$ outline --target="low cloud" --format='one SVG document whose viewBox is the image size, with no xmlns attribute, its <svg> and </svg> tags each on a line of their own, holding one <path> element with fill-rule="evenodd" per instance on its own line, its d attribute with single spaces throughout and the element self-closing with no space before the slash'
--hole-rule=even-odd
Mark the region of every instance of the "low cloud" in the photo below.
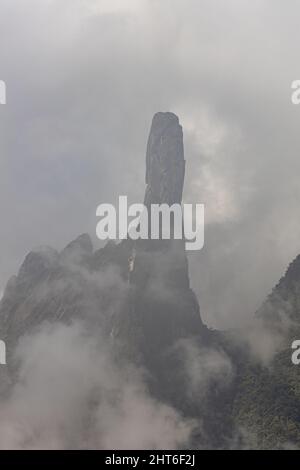
<svg viewBox="0 0 300 470">
<path fill-rule="evenodd" d="M 147 448 L 155 449 L 164 448 L 177 448 L 187 445 L 194 426 L 194 422 L 185 419 L 173 408 L 150 397 L 144 380 L 142 371 L 128 365 L 120 367 L 112 357 L 108 345 L 104 343 L 100 336 L 91 336 L 82 324 L 76 322 L 70 325 L 56 324 L 43 324 L 37 332 L 21 339 L 15 353 L 15 358 L 19 363 L 18 379 L 6 401 L 0 404 L 0 448 L 5 449 L 29 449 L 102 448 L 106 449 Z"/>
<path fill-rule="evenodd" d="M 208 393 L 211 385 L 217 385 L 221 387 L 228 386 L 231 382 L 234 376 L 234 370 L 230 359 L 224 351 L 220 349 L 216 349 L 212 347 L 205 347 L 190 339 L 179 340 L 176 346 L 176 350 L 181 356 L 183 360 L 183 368 L 187 384 L 187 392 L 190 399 L 202 397 L 202 398 Z"/>
</svg>

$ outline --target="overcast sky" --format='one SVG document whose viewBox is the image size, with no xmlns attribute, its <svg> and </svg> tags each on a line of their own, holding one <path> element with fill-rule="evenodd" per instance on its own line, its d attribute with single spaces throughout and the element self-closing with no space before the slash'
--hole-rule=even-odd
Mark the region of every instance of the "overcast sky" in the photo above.
<svg viewBox="0 0 300 470">
<path fill-rule="evenodd" d="M 34 247 L 46 244 L 60 249 L 79 234 L 88 231 L 95 240 L 96 208 L 100 202 L 115 202 L 120 194 L 127 194 L 133 203 L 143 199 L 146 142 L 153 114 L 158 111 L 172 111 L 177 113 L 183 126 L 187 167 L 184 201 L 206 204 L 205 248 L 200 252 L 189 254 L 192 284 L 199 298 L 202 316 L 209 326 L 230 327 L 249 318 L 283 273 L 289 263 L 300 251 L 300 134 L 300 107 L 291 104 L 291 81 L 300 78 L 300 61 L 298 57 L 300 4 L 297 0 L 286 3 L 277 0 L 0 0 L 0 78 L 7 84 L 7 105 L 0 108 L 0 291 L 4 287 L 9 276 L 16 272 L 25 255 Z"/>
</svg>

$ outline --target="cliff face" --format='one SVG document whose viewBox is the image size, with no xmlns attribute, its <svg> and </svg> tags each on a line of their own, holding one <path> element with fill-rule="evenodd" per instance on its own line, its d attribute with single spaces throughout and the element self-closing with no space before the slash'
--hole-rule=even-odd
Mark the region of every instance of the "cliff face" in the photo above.
<svg viewBox="0 0 300 470">
<path fill-rule="evenodd" d="M 181 203 L 184 182 L 185 166 L 182 128 L 179 123 L 178 117 L 174 114 L 169 112 L 165 113 L 156 113 L 153 119 L 147 145 L 146 160 L 146 182 L 147 186 L 144 203 L 148 207 L 155 203 L 159 204 L 164 203 L 171 205 L 174 203 Z"/>
</svg>

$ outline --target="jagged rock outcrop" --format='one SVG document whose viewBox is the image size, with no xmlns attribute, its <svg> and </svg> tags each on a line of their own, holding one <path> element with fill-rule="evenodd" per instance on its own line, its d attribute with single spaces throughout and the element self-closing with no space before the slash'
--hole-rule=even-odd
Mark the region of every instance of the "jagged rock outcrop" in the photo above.
<svg viewBox="0 0 300 470">
<path fill-rule="evenodd" d="M 28 254 L 17 275 L 9 283 L 0 306 L 0 331 L 3 338 L 7 340 L 10 353 L 21 336 L 27 334 L 44 321 L 57 321 L 68 322 L 76 318 L 84 318 L 97 325 L 118 344 L 122 344 L 133 358 L 139 357 L 145 366 L 159 364 L 162 351 L 173 347 L 179 339 L 205 334 L 206 330 L 201 320 L 198 302 L 189 285 L 188 264 L 183 240 L 162 241 L 138 243 L 127 240 L 120 244 L 110 242 L 103 248 L 94 253 L 90 236 L 85 233 L 69 244 L 59 253 L 50 248 L 41 248 Z M 146 183 L 145 204 L 150 208 L 153 203 L 181 203 L 185 166 L 182 129 L 176 116 L 171 113 L 157 113 L 153 119 L 146 152 Z"/>
<path fill-rule="evenodd" d="M 128 303 L 120 318 L 116 318 L 116 325 L 114 330 L 119 338 L 124 338 L 142 355 L 148 366 L 157 363 L 154 367 L 161 365 L 161 357 L 162 351 L 173 347 L 179 339 L 187 338 L 193 336 L 205 335 L 207 331 L 201 320 L 199 306 L 196 297 L 190 287 L 187 259 L 184 240 L 174 240 L 169 240 L 139 240 L 132 244 L 131 250 L 130 279 L 130 291 L 128 297 Z M 146 159 L 146 187 L 144 203 L 148 210 L 150 223 L 150 212 L 152 204 L 166 204 L 170 206 L 175 203 L 181 204 L 184 180 L 185 166 L 182 128 L 176 115 L 169 112 L 164 113 L 160 112 L 154 115 L 151 127 L 147 146 Z"/>
<path fill-rule="evenodd" d="M 15 365 L 12 359 L 14 350 L 20 338 L 32 332 L 44 322 L 56 322 L 69 323 L 76 319 L 83 320 L 89 329 L 107 337 L 118 357 L 123 357 L 148 369 L 153 379 L 152 384 L 156 394 L 164 396 L 167 402 L 174 393 L 175 382 L 183 379 L 175 374 L 179 364 L 173 353 L 178 341 L 192 337 L 205 342 L 209 337 L 208 330 L 202 323 L 197 299 L 190 287 L 187 259 L 184 240 L 160 240 L 135 243 L 128 239 L 119 244 L 110 242 L 103 248 L 94 252 L 90 237 L 85 233 L 70 243 L 60 253 L 50 248 L 41 248 L 28 254 L 17 275 L 8 284 L 0 308 L 0 337 L 7 341 L 10 374 L 15 375 Z M 148 141 L 146 159 L 146 184 L 145 203 L 149 209 L 153 203 L 181 203 L 185 166 L 182 129 L 176 116 L 171 113 L 159 113 L 154 116 Z M 173 377 L 165 372 L 171 368 L 174 372 Z M 181 401 L 179 391 L 173 399 Z"/>
</svg>

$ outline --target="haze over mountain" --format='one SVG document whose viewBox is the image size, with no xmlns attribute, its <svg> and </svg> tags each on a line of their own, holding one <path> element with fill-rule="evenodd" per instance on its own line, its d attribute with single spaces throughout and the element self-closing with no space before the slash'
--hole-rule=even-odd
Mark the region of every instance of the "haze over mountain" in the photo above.
<svg viewBox="0 0 300 470">
<path fill-rule="evenodd" d="M 7 342 L 8 366 L 1 369 L 0 448 L 275 448 L 300 446 L 300 395 L 298 368 L 291 363 L 290 342 L 299 331 L 299 294 L 300 282 L 298 257 L 290 266 L 287 272 L 246 328 L 226 331 L 211 330 L 203 323 L 197 298 L 190 286 L 188 263 L 184 242 L 176 240 L 159 240 L 108 242 L 104 248 L 94 251 L 90 236 L 83 233 L 60 252 L 48 247 L 37 249 L 27 255 L 17 274 L 9 280 L 0 307 L 0 337 Z M 185 167 L 182 130 L 177 116 L 169 112 L 156 114 L 153 119 L 147 146 L 145 204 L 181 202 Z"/>
<path fill-rule="evenodd" d="M 131 202 L 144 200 L 144 149 L 150 120 L 157 110 L 172 110 L 180 116 L 188 161 L 184 194 L 185 202 L 203 202 L 206 207 L 206 240 L 204 250 L 189 254 L 190 282 L 201 301 L 202 317 L 209 326 L 223 329 L 244 323 L 260 305 L 287 265 L 299 252 L 300 221 L 296 216 L 300 194 L 299 176 L 300 169 L 299 108 L 291 103 L 291 81 L 298 78 L 299 68 L 295 55 L 295 45 L 298 41 L 300 5 L 297 0 L 290 0 L 289 7 L 276 0 L 253 2 L 245 0 L 121 0 L 25 0 L 1 0 L 0 11 L 1 48 L 0 53 L 1 79 L 7 84 L 7 105 L 0 107 L 0 201 L 1 227 L 0 292 L 4 290 L 7 279 L 16 272 L 30 247 L 48 244 L 59 250 L 78 234 L 86 231 L 95 238 L 95 207 L 102 201 L 115 203 L 119 194 L 128 194 Z M 94 247 L 101 247 L 93 238 Z"/>
</svg>

